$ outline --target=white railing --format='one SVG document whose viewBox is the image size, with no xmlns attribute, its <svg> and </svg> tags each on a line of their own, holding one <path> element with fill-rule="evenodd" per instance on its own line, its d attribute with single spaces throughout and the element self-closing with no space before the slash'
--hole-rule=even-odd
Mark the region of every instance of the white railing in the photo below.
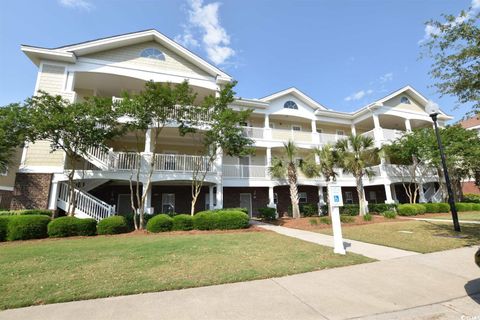
<svg viewBox="0 0 480 320">
<path fill-rule="evenodd" d="M 111 157 L 109 150 L 105 148 L 97 147 L 91 147 L 87 149 L 87 154 L 88 156 L 93 158 L 107 167 Z"/>
<path fill-rule="evenodd" d="M 288 140 L 304 142 L 312 142 L 312 132 L 281 129 L 272 129 L 272 139 L 275 140 L 288 141 Z"/>
<path fill-rule="evenodd" d="M 264 128 L 256 127 L 247 127 L 243 126 L 245 127 L 241 127 L 244 135 L 250 138 L 259 139 L 264 139 L 264 134 L 265 130 Z"/>
<path fill-rule="evenodd" d="M 170 154 L 155 154 L 154 170 L 159 171 L 167 171 L 190 172 L 196 171 L 205 172 L 213 172 L 213 165 L 209 161 L 209 157 L 207 156 L 184 155 Z"/>
<path fill-rule="evenodd" d="M 106 218 L 115 214 L 115 206 L 110 205 L 84 191 L 74 188 L 74 194 L 76 205 L 75 213 L 81 213 L 90 216 L 98 221 L 102 219 Z M 57 202 L 60 208 L 67 211 L 70 203 L 70 195 L 69 188 L 67 183 L 62 182 L 59 185 L 58 201 Z"/>
<path fill-rule="evenodd" d="M 131 152 L 115 152 L 114 155 L 114 159 L 112 165 L 111 163 L 111 167 L 115 170 L 128 170 L 137 169 L 140 164 L 140 160 L 141 156 L 139 154 Z"/>
<path fill-rule="evenodd" d="M 347 138 L 347 136 L 343 135 L 321 133 L 320 135 L 319 133 L 320 139 L 320 144 L 334 144 L 339 140 Z"/>
<path fill-rule="evenodd" d="M 382 129 L 383 133 L 383 140 L 387 142 L 392 142 L 397 139 L 403 136 L 405 132 L 401 131 L 402 130 L 386 129 Z"/>
<path fill-rule="evenodd" d="M 372 129 L 372 130 L 365 132 L 360 135 L 364 136 L 369 137 L 373 139 L 375 139 L 375 129 Z"/>
<path fill-rule="evenodd" d="M 412 174 L 413 166 L 401 165 L 389 164 L 385 164 L 385 169 L 388 176 L 399 177 L 410 177 Z M 423 178 L 428 177 L 432 178 L 433 177 L 437 177 L 438 175 L 437 171 L 433 168 L 430 168 L 421 166 L 417 166 L 415 173 L 416 173 L 417 177 Z"/>
<path fill-rule="evenodd" d="M 226 178 L 267 178 L 267 172 L 268 168 L 265 166 L 243 165 L 223 165 L 223 176 Z"/>
</svg>

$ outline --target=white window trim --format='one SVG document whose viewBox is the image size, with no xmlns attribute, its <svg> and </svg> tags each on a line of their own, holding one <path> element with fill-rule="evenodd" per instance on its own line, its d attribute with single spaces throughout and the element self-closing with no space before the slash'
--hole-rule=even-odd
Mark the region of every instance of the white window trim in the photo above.
<svg viewBox="0 0 480 320">
<path fill-rule="evenodd" d="M 162 193 L 161 196 L 161 201 L 162 205 L 161 209 L 162 213 L 168 213 L 163 211 L 163 209 L 166 204 L 172 205 L 173 207 L 173 211 L 174 213 L 176 208 L 175 204 L 176 200 L 175 197 L 175 193 Z M 169 202 L 168 203 L 164 202 L 164 195 L 173 195 L 173 204 Z"/>
<path fill-rule="evenodd" d="M 339 136 L 345 136 L 345 130 L 340 129 L 336 129 L 336 135 Z M 341 132 L 343 132 L 343 134 L 338 134 Z"/>
<path fill-rule="evenodd" d="M 353 204 L 353 192 L 351 191 L 345 191 L 345 203 L 348 204 Z M 350 196 L 350 197 L 347 196 L 351 195 Z"/>
<path fill-rule="evenodd" d="M 299 192 L 298 195 L 299 203 L 308 203 L 308 196 L 307 192 Z M 300 200 L 301 198 L 305 198 L 305 202 L 301 202 Z M 305 195 L 304 197 L 300 196 L 304 194 Z"/>
</svg>

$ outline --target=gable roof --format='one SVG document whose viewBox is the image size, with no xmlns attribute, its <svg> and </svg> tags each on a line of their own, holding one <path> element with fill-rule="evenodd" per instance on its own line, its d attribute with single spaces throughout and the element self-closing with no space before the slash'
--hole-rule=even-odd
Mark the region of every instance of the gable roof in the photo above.
<svg viewBox="0 0 480 320">
<path fill-rule="evenodd" d="M 327 108 L 320 104 L 310 97 L 298 89 L 294 87 L 290 87 L 290 88 L 277 92 L 265 97 L 258 99 L 261 101 L 268 102 L 274 100 L 283 96 L 290 95 L 290 94 L 296 97 L 305 103 L 313 109 L 316 109 L 327 110 Z"/>
<path fill-rule="evenodd" d="M 146 30 L 97 39 L 55 48 L 45 48 L 26 45 L 22 45 L 21 49 L 34 63 L 38 65 L 41 59 L 51 59 L 64 62 L 74 63 L 77 57 L 93 53 L 131 45 L 148 41 L 155 41 L 189 61 L 209 74 L 224 82 L 228 82 L 234 80 L 231 76 L 216 67 L 155 29 Z"/>
</svg>

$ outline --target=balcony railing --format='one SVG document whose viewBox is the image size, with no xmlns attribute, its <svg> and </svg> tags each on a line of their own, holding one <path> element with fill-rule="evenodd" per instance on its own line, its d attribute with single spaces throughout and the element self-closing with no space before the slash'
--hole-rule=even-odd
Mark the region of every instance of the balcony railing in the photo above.
<svg viewBox="0 0 480 320">
<path fill-rule="evenodd" d="M 164 171 L 187 172 L 191 172 L 195 171 L 204 172 L 213 172 L 213 167 L 209 160 L 208 156 L 183 155 L 167 154 L 155 154 L 154 167 L 154 171 Z"/>
<path fill-rule="evenodd" d="M 267 172 L 268 168 L 265 166 L 243 165 L 223 165 L 223 176 L 226 178 L 267 178 Z"/>
</svg>

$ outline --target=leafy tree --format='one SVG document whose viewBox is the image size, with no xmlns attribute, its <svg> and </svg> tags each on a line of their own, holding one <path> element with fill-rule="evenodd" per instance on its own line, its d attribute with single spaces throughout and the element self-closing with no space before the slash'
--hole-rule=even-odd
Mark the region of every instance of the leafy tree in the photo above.
<svg viewBox="0 0 480 320">
<path fill-rule="evenodd" d="M 69 198 L 70 200 L 67 215 L 74 216 L 76 206 L 74 178 L 77 170 L 89 148 L 102 148 L 105 142 L 117 134 L 115 113 L 112 109 L 111 99 L 93 98 L 83 102 L 71 103 L 60 96 L 53 96 L 45 92 L 41 93 L 26 100 L 25 104 L 28 108 L 31 127 L 27 137 L 29 141 L 45 140 L 50 142 L 52 152 L 60 150 L 66 153 L 68 164 Z"/>
<path fill-rule="evenodd" d="M 350 135 L 348 138 L 340 140 L 336 143 L 335 147 L 337 154 L 338 163 L 345 173 L 352 173 L 356 181 L 356 187 L 359 200 L 359 213 L 362 217 L 367 212 L 363 181 L 364 176 L 370 177 L 374 175 L 374 172 L 369 167 L 377 164 L 379 159 L 379 150 L 374 147 L 374 142 L 372 138 L 359 135 Z"/>
<path fill-rule="evenodd" d="M 16 148 L 22 146 L 30 129 L 30 118 L 28 115 L 28 109 L 23 105 L 16 103 L 0 108 L 0 171 L 6 171 Z"/>
<path fill-rule="evenodd" d="M 300 159 L 297 163 L 296 158 L 298 151 L 296 145 L 291 140 L 287 143 L 284 143 L 284 157 L 274 157 L 272 160 L 272 165 L 269 169 L 271 175 L 275 178 L 279 179 L 286 178 L 288 182 L 290 190 L 290 195 L 292 210 L 292 214 L 293 218 L 300 218 L 299 202 L 298 195 L 298 189 L 297 185 L 298 179 L 298 171 L 302 172 L 306 177 L 310 178 L 319 175 L 318 166 L 312 161 Z"/>
<path fill-rule="evenodd" d="M 431 167 L 431 161 L 425 156 L 428 154 L 425 150 L 425 142 L 431 140 L 431 130 L 421 130 L 413 133 L 404 135 L 389 145 L 384 146 L 383 149 L 388 157 L 390 158 L 391 163 L 399 165 L 397 174 L 402 178 L 402 184 L 410 203 L 416 203 L 418 192 L 421 184 L 424 180 L 424 176 Z"/>
<path fill-rule="evenodd" d="M 151 144 L 153 153 L 163 130 L 166 126 L 178 127 L 180 134 L 185 134 L 195 123 L 195 115 L 199 110 L 193 106 L 196 96 L 185 80 L 182 84 L 158 83 L 151 81 L 146 83 L 144 90 L 138 94 L 132 95 L 125 93 L 123 99 L 117 106 L 119 113 L 129 120 L 125 125 L 125 129 L 135 133 L 136 141 L 136 166 L 132 167 L 130 179 L 131 205 L 134 215 L 134 225 L 136 230 L 144 228 L 144 212 L 146 199 L 151 187 L 155 163 L 155 155 L 152 153 L 143 155 L 146 162 L 141 161 L 145 145 L 142 141 L 147 130 L 151 130 Z"/>
<path fill-rule="evenodd" d="M 189 133 L 198 142 L 195 144 L 201 146 L 198 153 L 199 156 L 194 159 L 193 166 L 191 192 L 192 196 L 191 211 L 191 215 L 194 215 L 196 203 L 207 174 L 217 158 L 220 152 L 222 152 L 229 156 L 244 156 L 253 152 L 252 146 L 253 141 L 244 135 L 239 123 L 245 122 L 251 113 L 251 109 L 240 111 L 234 110 L 228 107 L 234 100 L 234 87 L 237 82 L 233 82 L 226 85 L 220 92 L 218 97 L 211 95 L 206 97 L 203 102 L 198 108 L 199 114 L 207 115 L 204 125 L 199 128 L 202 123 L 197 120 L 184 128 L 183 132 Z"/>
<path fill-rule="evenodd" d="M 467 12 L 463 11 L 459 16 L 451 15 L 443 15 L 444 21 L 438 21 L 432 20 L 427 22 L 427 27 L 431 30 L 430 37 L 423 45 L 427 50 L 428 56 L 433 57 L 433 62 L 430 73 L 437 81 L 435 86 L 440 94 L 445 95 L 455 95 L 460 103 L 473 103 L 473 113 L 480 113 L 480 26 L 478 22 L 480 15 L 471 9 Z"/>
</svg>

